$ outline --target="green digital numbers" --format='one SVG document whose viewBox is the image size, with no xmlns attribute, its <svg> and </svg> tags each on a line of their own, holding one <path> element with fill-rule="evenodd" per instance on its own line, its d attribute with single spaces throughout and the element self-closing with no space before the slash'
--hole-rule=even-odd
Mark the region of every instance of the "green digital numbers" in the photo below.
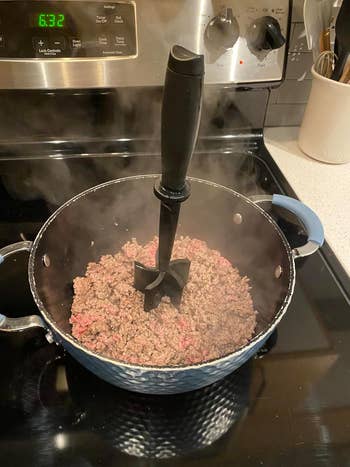
<svg viewBox="0 0 350 467">
<path fill-rule="evenodd" d="M 58 13 L 57 18 L 56 22 L 57 26 L 58 27 L 60 28 L 64 26 L 65 16 L 64 14 L 59 14 Z"/>
<path fill-rule="evenodd" d="M 41 12 L 38 16 L 38 26 L 41 27 L 46 27 L 48 26 L 46 20 L 46 14 L 42 13 Z"/>
<path fill-rule="evenodd" d="M 54 13 L 39 13 L 37 17 L 37 26 L 41 28 L 63 28 L 64 26 L 65 19 L 65 15 L 61 13 L 56 14 Z"/>
</svg>

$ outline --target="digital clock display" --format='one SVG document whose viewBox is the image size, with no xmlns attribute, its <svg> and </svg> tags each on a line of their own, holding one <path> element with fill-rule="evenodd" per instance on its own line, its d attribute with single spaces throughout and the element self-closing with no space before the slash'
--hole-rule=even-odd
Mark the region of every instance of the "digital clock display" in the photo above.
<svg viewBox="0 0 350 467">
<path fill-rule="evenodd" d="M 49 28 L 64 28 L 65 24 L 65 14 L 61 13 L 47 12 L 40 12 L 36 14 L 35 14 L 33 23 L 35 27 L 46 29 Z"/>
</svg>

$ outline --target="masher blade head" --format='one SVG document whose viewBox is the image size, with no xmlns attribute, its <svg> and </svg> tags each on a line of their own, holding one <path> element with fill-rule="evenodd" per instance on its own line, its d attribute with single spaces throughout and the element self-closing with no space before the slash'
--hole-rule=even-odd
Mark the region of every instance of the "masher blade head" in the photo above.
<svg viewBox="0 0 350 467">
<path fill-rule="evenodd" d="M 186 259 L 179 260 L 175 260 L 170 262 L 169 270 L 165 272 L 161 272 L 155 268 L 150 268 L 146 267 L 140 263 L 135 262 L 135 280 L 134 284 L 136 289 L 145 293 L 144 306 L 144 311 L 150 311 L 155 308 L 160 304 L 162 297 L 166 296 L 169 297 L 173 305 L 178 309 L 180 305 L 184 286 L 186 285 L 188 278 L 190 266 L 190 261 Z"/>
<path fill-rule="evenodd" d="M 134 285 L 135 289 L 144 292 L 147 286 L 152 283 L 156 280 L 159 274 L 159 270 L 155 268 L 145 266 L 141 263 L 136 261 L 134 263 Z"/>
</svg>

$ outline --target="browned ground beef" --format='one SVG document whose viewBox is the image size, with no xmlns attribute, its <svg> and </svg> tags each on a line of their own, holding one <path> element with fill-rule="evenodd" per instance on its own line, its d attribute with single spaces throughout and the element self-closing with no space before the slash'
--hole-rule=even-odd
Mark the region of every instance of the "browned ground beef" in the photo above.
<svg viewBox="0 0 350 467">
<path fill-rule="evenodd" d="M 157 243 L 157 238 L 143 246 L 139 245 L 136 240 L 126 243 L 118 254 L 102 256 L 98 263 L 88 263 L 85 277 L 77 277 L 74 281 L 74 296 L 71 319 L 73 336 L 89 349 L 104 356 L 134 364 L 143 364 L 157 366 L 187 365 L 219 357 L 235 350 L 248 342 L 252 335 L 256 324 L 256 316 L 249 290 L 248 278 L 240 276 L 238 270 L 216 250 L 209 249 L 205 242 L 187 237 L 181 237 L 174 245 L 173 258 L 187 258 L 191 260 L 189 280 L 184 290 L 180 311 L 176 309 L 165 296 L 158 308 L 146 313 L 143 308 L 143 293 L 135 290 L 133 286 L 134 261 L 137 260 L 148 266 L 154 266 Z"/>
</svg>

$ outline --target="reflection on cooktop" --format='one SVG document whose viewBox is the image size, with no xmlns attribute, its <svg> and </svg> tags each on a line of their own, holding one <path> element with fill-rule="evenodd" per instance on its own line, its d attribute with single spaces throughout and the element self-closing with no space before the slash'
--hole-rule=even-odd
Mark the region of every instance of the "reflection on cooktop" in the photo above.
<svg viewBox="0 0 350 467">
<path fill-rule="evenodd" d="M 138 457 L 163 459 L 183 455 L 211 445 L 237 424 L 244 414 L 256 389 L 252 387 L 252 364 L 248 363 L 227 378 L 203 389 L 180 395 L 166 396 L 151 396 L 128 392 L 105 383 L 86 370 L 54 345 L 33 345 L 27 340 L 20 352 L 24 362 L 18 361 L 18 368 L 14 368 L 12 381 L 8 396 L 12 399 L 11 406 L 6 406 L 1 418 L 7 422 L 6 436 L 9 442 L 14 437 L 25 438 L 34 442 L 37 449 L 37 465 L 47 465 L 62 452 L 74 448 L 73 461 L 78 460 L 80 451 L 85 452 L 86 436 L 100 449 L 104 446 L 113 451 L 116 457 L 118 452 Z"/>
</svg>

